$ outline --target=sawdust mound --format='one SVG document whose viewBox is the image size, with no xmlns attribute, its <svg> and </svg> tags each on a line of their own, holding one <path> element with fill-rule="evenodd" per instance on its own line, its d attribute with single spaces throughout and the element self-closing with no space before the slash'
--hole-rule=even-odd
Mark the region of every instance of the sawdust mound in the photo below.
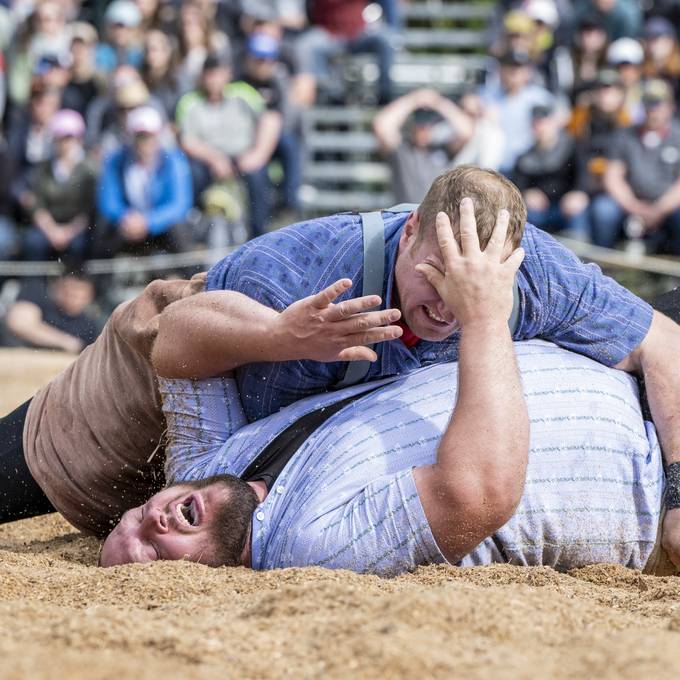
<svg viewBox="0 0 680 680">
<path fill-rule="evenodd" d="M 680 645 L 680 579 L 647 577 L 615 566 L 596 566 L 562 574 L 546 568 L 493 567 L 467 570 L 431 566 L 392 580 L 319 569 L 299 569 L 260 573 L 244 569 L 214 569 L 187 563 L 131 565 L 104 570 L 95 567 L 100 542 L 80 535 L 56 515 L 0 526 L 0 678 L 228 678 L 464 677 L 469 678 L 629 678 L 677 676 Z M 0 404 L 6 412 L 65 364 L 64 356 L 0 353 L 0 377 L 5 385 Z"/>
</svg>

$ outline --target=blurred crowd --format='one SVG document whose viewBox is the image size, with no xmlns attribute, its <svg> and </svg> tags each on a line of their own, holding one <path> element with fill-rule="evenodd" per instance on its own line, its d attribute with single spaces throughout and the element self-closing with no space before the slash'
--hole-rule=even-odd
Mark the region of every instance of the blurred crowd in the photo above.
<svg viewBox="0 0 680 680">
<path fill-rule="evenodd" d="M 95 288 L 77 271 L 85 258 L 157 252 L 175 253 L 238 243 L 267 231 L 275 214 L 281 224 L 299 217 L 305 143 L 303 112 L 316 104 L 378 106 L 373 125 L 379 151 L 390 165 L 395 201 L 419 202 L 435 175 L 464 162 L 494 168 L 510 177 L 523 190 L 531 222 L 544 229 L 608 247 L 680 256 L 680 127 L 675 114 L 680 91 L 680 0 L 642 3 L 635 0 L 502 0 L 488 29 L 487 65 L 481 77 L 468 80 L 456 97 L 444 96 L 435 84 L 403 94 L 392 81 L 394 61 L 403 45 L 403 0 L 155 0 L 0 0 L 0 227 L 0 260 L 63 260 L 72 272 L 63 284 L 24 287 L 19 312 L 5 316 L 5 336 L 36 345 L 75 349 L 89 341 L 92 329 L 86 316 Z M 368 53 L 376 65 L 376 78 L 357 100 L 352 100 L 337 64 L 357 53 Z M 61 319 L 50 326 L 78 341 L 44 332 L 44 318 Z"/>
<path fill-rule="evenodd" d="M 470 162 L 497 169 L 513 180 L 523 192 L 530 221 L 541 228 L 610 248 L 620 245 L 636 252 L 680 256 L 680 125 L 675 115 L 680 92 L 680 48 L 676 29 L 680 15 L 680 1 L 648 3 L 646 12 L 636 0 L 526 0 L 500 3 L 490 39 L 489 60 L 483 84 L 469 86 L 455 103 L 428 88 L 401 96 L 378 114 L 373 125 L 381 148 L 392 167 L 399 200 L 417 201 L 436 174 L 453 165 Z"/>
</svg>

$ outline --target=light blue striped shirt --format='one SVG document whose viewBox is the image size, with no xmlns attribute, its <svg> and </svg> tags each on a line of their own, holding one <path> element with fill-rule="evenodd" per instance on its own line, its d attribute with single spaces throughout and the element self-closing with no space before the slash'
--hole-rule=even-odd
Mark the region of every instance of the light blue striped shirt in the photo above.
<svg viewBox="0 0 680 680">
<path fill-rule="evenodd" d="M 634 378 L 540 340 L 515 344 L 532 426 L 526 488 L 514 518 L 460 562 L 464 566 L 504 562 L 567 569 L 592 563 L 611 562 L 635 568 L 644 567 L 655 541 L 664 481 L 661 455 L 653 427 L 643 421 Z M 343 408 L 318 429 L 298 449 L 253 517 L 252 555 L 254 568 L 263 569 L 312 565 L 391 575 L 425 564 L 445 561 L 431 532 L 414 484 L 412 468 L 434 463 L 439 440 L 446 427 L 457 396 L 457 363 L 433 365 L 383 382 L 385 386 Z M 247 424 L 231 380 L 160 382 L 170 437 L 166 473 L 171 482 L 223 473 L 239 475 L 276 435 L 305 413 L 376 385 L 362 385 L 305 399 L 255 423 Z"/>
</svg>

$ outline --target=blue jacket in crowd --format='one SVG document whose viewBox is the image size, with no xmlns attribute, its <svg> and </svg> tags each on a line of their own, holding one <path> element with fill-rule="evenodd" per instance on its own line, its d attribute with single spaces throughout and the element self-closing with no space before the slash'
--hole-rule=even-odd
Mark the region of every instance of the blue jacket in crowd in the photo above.
<svg viewBox="0 0 680 680">
<path fill-rule="evenodd" d="M 162 149 L 159 153 L 159 162 L 151 178 L 150 197 L 151 207 L 142 213 L 146 219 L 150 235 L 157 236 L 164 233 L 173 226 L 185 220 L 187 213 L 193 205 L 193 192 L 190 168 L 187 159 L 179 149 Z M 117 225 L 128 211 L 133 209 L 126 195 L 125 186 L 125 172 L 134 162 L 134 153 L 131 147 L 125 146 L 105 158 L 98 189 L 98 211 L 107 221 Z"/>
</svg>

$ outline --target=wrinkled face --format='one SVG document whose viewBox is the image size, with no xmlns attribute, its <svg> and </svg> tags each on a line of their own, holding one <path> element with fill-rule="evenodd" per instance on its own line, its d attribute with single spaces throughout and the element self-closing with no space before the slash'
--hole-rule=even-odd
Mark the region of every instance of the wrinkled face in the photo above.
<svg viewBox="0 0 680 680">
<path fill-rule="evenodd" d="M 158 560 L 173 560 L 184 559 L 218 567 L 215 561 L 211 527 L 221 506 L 228 502 L 229 491 L 221 484 L 217 482 L 205 487 L 197 489 L 190 485 L 176 485 L 163 490 L 150 498 L 147 503 L 126 512 L 104 543 L 99 563 L 105 567 L 134 562 L 150 562 Z"/>
<path fill-rule="evenodd" d="M 440 341 L 451 335 L 457 328 L 457 322 L 436 291 L 422 274 L 415 270 L 416 264 L 427 263 L 443 272 L 444 266 L 439 247 L 435 240 L 434 229 L 421 243 L 416 244 L 418 230 L 421 226 L 416 213 L 412 213 L 403 229 L 399 245 L 399 250 L 395 267 L 395 281 L 399 297 L 399 305 L 404 321 L 414 334 L 423 339 L 431 341 Z"/>
</svg>

